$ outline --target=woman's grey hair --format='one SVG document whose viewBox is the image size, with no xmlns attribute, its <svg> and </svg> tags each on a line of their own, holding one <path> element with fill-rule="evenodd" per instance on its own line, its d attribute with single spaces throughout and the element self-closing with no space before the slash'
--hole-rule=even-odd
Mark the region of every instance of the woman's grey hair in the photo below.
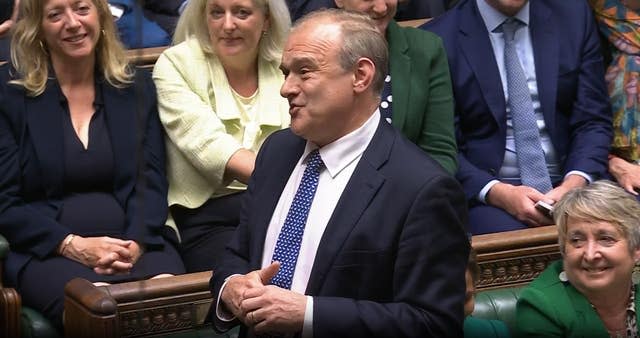
<svg viewBox="0 0 640 338">
<path fill-rule="evenodd" d="M 343 40 L 339 52 L 339 56 L 341 67 L 345 70 L 351 70 L 357 63 L 360 58 L 366 58 L 371 60 L 375 67 L 375 74 L 372 85 L 375 94 L 379 95 L 383 88 L 385 78 L 388 72 L 388 52 L 387 43 L 384 37 L 379 31 L 374 22 L 369 16 L 361 13 L 337 9 L 324 9 L 316 11 L 310 13 L 298 20 L 295 24 L 293 30 L 311 20 L 324 19 L 338 24 L 341 30 Z"/>
<path fill-rule="evenodd" d="M 280 62 L 285 41 L 291 26 L 291 21 L 288 8 L 284 0 L 252 0 L 254 4 L 264 12 L 269 21 L 269 26 L 265 35 L 261 38 L 260 45 L 259 57 L 269 62 Z M 184 10 L 179 19 L 173 38 L 173 43 L 178 44 L 186 40 L 190 37 L 195 37 L 205 53 L 216 55 L 212 47 L 207 24 L 207 18 L 208 14 L 206 9 L 208 0 L 189 0 Z"/>
<path fill-rule="evenodd" d="M 584 187 L 573 190 L 567 193 L 556 205 L 553 212 L 555 222 L 558 227 L 560 251 L 564 254 L 567 235 L 567 225 L 568 219 L 590 222 L 605 222 L 616 226 L 627 240 L 631 251 L 637 250 L 640 246 L 640 204 L 636 198 L 611 181 L 601 180 Z"/>
</svg>

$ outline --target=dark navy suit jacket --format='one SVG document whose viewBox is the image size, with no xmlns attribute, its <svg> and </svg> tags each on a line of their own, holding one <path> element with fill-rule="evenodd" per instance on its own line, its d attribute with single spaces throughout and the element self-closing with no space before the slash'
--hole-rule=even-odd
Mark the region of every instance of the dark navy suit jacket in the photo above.
<svg viewBox="0 0 640 338">
<path fill-rule="evenodd" d="M 359 162 L 335 208 L 320 242 L 305 294 L 313 296 L 313 336 L 317 338 L 327 337 L 462 337 L 463 304 L 465 291 L 464 276 L 469 245 L 462 225 L 466 220 L 465 200 L 459 184 L 432 159 L 383 120 Z M 211 281 L 212 293 L 217 295 L 225 278 L 234 273 L 244 274 L 260 268 L 266 232 L 273 212 L 284 188 L 305 147 L 305 140 L 286 129 L 270 136 L 261 147 L 243 204 L 240 224 L 228 249 L 223 264 L 215 272 Z M 213 315 L 217 329 L 226 329 L 220 321 Z"/>
<path fill-rule="evenodd" d="M 604 78 L 604 70 L 596 26 L 587 2 L 582 0 L 530 0 L 530 29 L 540 102 L 547 128 L 565 174 L 573 170 L 583 171 L 597 179 L 606 174 L 608 152 L 612 137 L 611 114 Z M 455 98 L 456 130 L 459 154 L 458 158 L 459 168 L 457 178 L 462 184 L 467 198 L 473 201 L 481 189 L 491 180 L 495 179 L 503 163 L 506 135 L 506 107 L 501 80 L 486 27 L 478 10 L 475 0 L 464 0 L 454 8 L 422 27 L 441 36 L 447 52 Z"/>
<path fill-rule="evenodd" d="M 11 252 L 6 262 L 6 274 L 10 282 L 15 282 L 20 268 L 32 257 L 43 258 L 53 253 L 70 230 L 56 221 L 62 206 L 64 169 L 62 123 L 65 112 L 60 102 L 60 89 L 55 79 L 49 79 L 44 93 L 35 97 L 27 96 L 21 86 L 7 84 L 11 77 L 8 63 L 0 67 L 0 233 L 11 243 Z M 132 239 L 148 246 L 161 246 L 165 243 L 162 234 L 167 214 L 167 183 L 165 175 L 165 153 L 162 128 L 158 119 L 155 88 L 149 74 L 141 70 L 136 75 L 135 84 L 123 89 L 114 88 L 105 81 L 97 80 L 96 90 L 101 90 L 106 120 L 114 156 L 115 170 L 113 193 L 125 212 L 127 219 L 127 228 L 123 238 Z M 142 160 L 147 165 L 140 167 Z"/>
</svg>

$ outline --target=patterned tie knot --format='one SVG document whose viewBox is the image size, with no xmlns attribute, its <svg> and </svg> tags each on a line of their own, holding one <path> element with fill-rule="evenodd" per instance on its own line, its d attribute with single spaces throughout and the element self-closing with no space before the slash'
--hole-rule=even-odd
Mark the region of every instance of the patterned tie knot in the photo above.
<svg viewBox="0 0 640 338">
<path fill-rule="evenodd" d="M 307 160 L 307 169 L 305 170 L 319 172 L 324 166 L 324 162 L 323 162 L 318 149 L 315 149 L 308 155 Z"/>
<path fill-rule="evenodd" d="M 510 43 L 514 40 L 515 34 L 515 33 L 523 24 L 521 21 L 515 18 L 507 18 L 502 24 L 502 26 L 504 37 L 505 42 Z"/>
</svg>

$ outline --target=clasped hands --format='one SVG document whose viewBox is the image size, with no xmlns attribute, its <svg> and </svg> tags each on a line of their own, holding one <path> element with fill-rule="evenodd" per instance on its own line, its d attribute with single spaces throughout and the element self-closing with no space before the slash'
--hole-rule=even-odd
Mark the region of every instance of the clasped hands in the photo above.
<svg viewBox="0 0 640 338">
<path fill-rule="evenodd" d="M 221 300 L 227 311 L 229 311 L 243 323 L 257 334 L 270 334 L 277 335 L 300 332 L 302 330 L 307 299 L 305 295 L 273 285 L 267 285 L 280 269 L 280 262 L 275 262 L 262 269 L 253 271 L 245 275 L 232 276 L 227 282 L 221 294 Z"/>
<path fill-rule="evenodd" d="M 505 183 L 497 183 L 491 188 L 487 198 L 488 204 L 501 208 L 520 221 L 532 227 L 547 225 L 553 224 L 553 220 L 535 208 L 535 203 L 539 201 L 552 205 L 563 197 L 569 191 L 575 188 L 583 186 L 587 184 L 586 179 L 579 175 L 571 175 L 567 176 L 561 184 L 545 194 L 531 187 L 522 185 L 518 186 Z"/>
<path fill-rule="evenodd" d="M 143 251 L 139 244 L 132 240 L 123 240 L 107 236 L 97 237 L 83 237 L 75 235 L 71 241 L 61 249 L 61 254 L 66 257 L 92 268 L 97 274 L 108 275 L 129 273 L 133 266 L 142 255 Z M 69 238 L 68 236 L 63 243 Z"/>
</svg>

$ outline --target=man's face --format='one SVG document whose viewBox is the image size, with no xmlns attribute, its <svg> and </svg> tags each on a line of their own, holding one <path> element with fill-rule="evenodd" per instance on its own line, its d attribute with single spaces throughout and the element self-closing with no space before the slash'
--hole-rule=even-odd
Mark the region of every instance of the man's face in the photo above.
<svg viewBox="0 0 640 338">
<path fill-rule="evenodd" d="M 519 12 L 525 5 L 529 0 L 484 0 L 489 5 L 502 13 L 507 16 L 513 16 Z"/>
<path fill-rule="evenodd" d="M 282 59 L 281 68 L 285 76 L 285 80 L 280 92 L 282 96 L 288 99 L 290 105 L 291 129 L 295 134 L 321 146 L 328 144 L 345 135 L 352 129 L 353 120 L 354 90 L 354 73 L 352 69 L 346 70 L 341 67 L 338 53 L 339 47 L 342 42 L 342 35 L 339 25 L 330 22 L 314 20 L 306 23 L 296 29 L 291 33 L 285 46 Z"/>
</svg>

